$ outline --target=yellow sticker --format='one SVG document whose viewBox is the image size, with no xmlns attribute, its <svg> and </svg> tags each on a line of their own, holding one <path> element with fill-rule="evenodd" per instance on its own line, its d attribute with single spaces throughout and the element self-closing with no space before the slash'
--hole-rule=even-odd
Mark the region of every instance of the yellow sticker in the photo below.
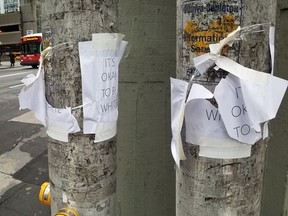
<svg viewBox="0 0 288 216">
<path fill-rule="evenodd" d="M 237 24 L 235 21 L 234 15 L 230 14 L 223 17 L 213 21 L 206 29 L 202 29 L 195 23 L 190 20 L 186 21 L 186 23 L 184 29 L 184 40 L 188 47 L 190 47 L 192 52 L 197 56 L 204 54 L 209 52 L 209 44 L 218 43 L 223 39 L 231 32 L 237 29 Z M 224 47 L 223 51 L 222 52 L 226 53 L 228 48 L 229 47 Z"/>
</svg>

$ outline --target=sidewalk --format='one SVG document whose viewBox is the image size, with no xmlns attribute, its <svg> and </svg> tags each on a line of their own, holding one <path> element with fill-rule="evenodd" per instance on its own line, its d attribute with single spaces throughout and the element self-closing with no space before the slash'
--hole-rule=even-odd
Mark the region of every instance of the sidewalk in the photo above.
<svg viewBox="0 0 288 216">
<path fill-rule="evenodd" d="M 0 100 L 1 104 L 0 109 L 1 113 L 0 126 L 1 137 L 0 148 L 0 216 L 50 216 L 51 214 L 50 207 L 40 203 L 38 197 L 40 190 L 40 186 L 45 182 L 49 181 L 48 166 L 48 152 L 47 148 L 48 140 L 46 133 L 46 129 L 41 125 L 37 124 L 34 116 L 31 112 L 29 113 L 17 112 L 19 107 L 15 100 L 17 99 L 14 91 L 14 96 L 6 100 L 2 94 Z M 0 75 L 2 83 L 5 83 L 5 76 L 11 74 L 18 74 L 13 72 L 14 68 L 10 69 L 10 62 L 3 62 L 3 64 L 0 68 Z M 18 61 L 15 65 L 21 72 L 22 65 L 21 67 Z"/>
<path fill-rule="evenodd" d="M 47 206 L 41 203 L 38 198 L 39 193 L 41 184 L 49 180 L 48 176 L 47 163 L 48 159 L 47 150 L 40 155 L 34 159 L 25 166 L 20 170 L 11 176 L 0 173 L 0 177 L 5 178 L 4 184 L 9 184 L 10 188 L 0 195 L 0 216 L 47 216 L 51 215 L 50 206 Z"/>
<path fill-rule="evenodd" d="M 0 66 L 0 70 L 5 69 L 13 68 L 24 67 L 20 65 L 20 61 L 15 60 L 17 61 L 15 61 L 15 66 L 13 67 L 10 66 L 10 62 L 8 61 L 2 61 Z"/>
<path fill-rule="evenodd" d="M 16 131 L 21 131 L 21 134 L 26 134 L 12 150 L 4 152 L 0 157 L 5 157 L 7 161 L 6 166 L 3 168 L 3 160 L 1 165 L 0 180 L 1 178 L 0 201 L 0 216 L 51 216 L 50 207 L 40 203 L 38 196 L 40 191 L 40 187 L 44 182 L 49 181 L 48 170 L 48 155 L 47 144 L 48 140 L 45 136 L 45 130 L 39 125 L 32 125 L 34 131 L 31 131 L 31 127 L 24 123 L 14 122 L 8 122 L 8 123 L 0 125 L 2 132 L 4 127 L 9 127 L 9 131 L 12 131 L 12 135 Z M 20 170 L 16 167 L 12 169 L 13 165 L 12 161 L 14 157 L 11 155 L 18 155 L 25 164 Z M 30 162 L 25 161 L 23 155 L 29 157 Z M 36 136 L 34 134 L 35 132 L 42 135 Z M 15 164 L 17 161 L 15 158 Z"/>
<path fill-rule="evenodd" d="M 9 145 L 2 147 L 0 154 L 1 160 L 0 165 L 0 216 L 47 216 L 51 215 L 50 211 L 50 207 L 40 203 L 38 197 L 40 190 L 40 186 L 45 182 L 49 181 L 48 166 L 48 154 L 47 145 L 48 141 L 46 135 L 45 129 L 40 125 L 10 121 L 5 123 L 0 124 L 1 135 L 6 139 L 9 134 L 13 134 L 21 138 L 12 149 Z M 17 157 L 21 158 L 18 161 Z"/>
</svg>

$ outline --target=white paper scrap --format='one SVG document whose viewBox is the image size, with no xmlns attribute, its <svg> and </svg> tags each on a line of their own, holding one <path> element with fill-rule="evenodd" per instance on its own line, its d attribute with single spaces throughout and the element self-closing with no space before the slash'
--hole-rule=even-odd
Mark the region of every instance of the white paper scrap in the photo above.
<svg viewBox="0 0 288 216">
<path fill-rule="evenodd" d="M 271 75 L 267 73 L 267 78 L 266 85 L 260 85 L 253 83 L 249 81 L 245 81 L 241 80 L 241 88 L 246 107 L 249 112 L 248 114 L 250 121 L 256 124 L 265 122 L 272 119 L 276 116 L 282 100 L 284 96 L 288 85 L 288 81 Z"/>
<path fill-rule="evenodd" d="M 259 85 L 266 85 L 269 74 L 251 69 L 243 66 L 234 61 L 233 60 L 223 56 L 219 56 L 215 62 L 218 67 L 238 77 L 244 81 L 249 81 Z"/>
<path fill-rule="evenodd" d="M 201 142 L 199 149 L 199 156 L 211 158 L 222 159 L 233 159 L 250 157 L 251 155 L 251 151 L 252 145 L 241 143 L 237 141 L 230 138 L 226 139 L 206 138 Z"/>
<path fill-rule="evenodd" d="M 194 99 L 209 99 L 213 98 L 213 94 L 207 89 L 203 86 L 199 84 L 194 83 L 191 88 L 188 96 L 187 102 Z"/>
<path fill-rule="evenodd" d="M 225 38 L 218 43 L 209 45 L 210 51 L 211 52 L 194 58 L 193 57 L 194 64 L 197 70 L 198 70 L 200 74 L 204 74 L 210 67 L 214 66 L 216 61 L 218 57 L 220 57 L 221 52 L 222 48 L 226 45 L 232 46 L 234 42 L 237 38 L 239 35 L 241 29 L 240 25 L 236 30 L 232 32 Z"/>
<path fill-rule="evenodd" d="M 180 159 L 178 153 L 177 155 L 178 150 L 177 149 L 177 145 L 176 141 L 172 138 L 171 145 L 171 149 L 172 155 L 178 168 L 180 168 Z"/>
<path fill-rule="evenodd" d="M 201 55 L 194 58 L 193 59 L 194 64 L 196 68 L 201 75 L 205 73 L 209 68 L 215 65 L 215 63 L 217 56 L 214 55 L 210 53 L 206 53 L 206 54 Z"/>
<path fill-rule="evenodd" d="M 29 75 L 21 81 L 26 85 L 26 86 L 22 88 L 22 89 L 18 97 L 19 98 L 20 110 L 28 108 L 29 109 L 33 112 L 36 118 L 45 126 L 46 126 L 46 103 L 45 92 L 44 79 L 44 75 L 41 71 L 41 63 L 40 65 L 36 76 L 32 75 Z"/>
<path fill-rule="evenodd" d="M 271 61 L 271 75 L 275 74 L 274 73 L 274 67 L 275 63 L 274 65 L 275 59 L 275 28 L 274 26 L 270 26 L 269 31 L 269 45 L 270 49 Z"/>
<path fill-rule="evenodd" d="M 211 53 L 216 54 L 221 54 L 221 52 L 222 48 L 226 45 L 232 46 L 235 40 L 239 35 L 241 28 L 239 25 L 238 28 L 234 31 L 228 34 L 229 35 L 218 43 L 214 44 L 210 44 L 209 46 L 210 50 Z"/>
<path fill-rule="evenodd" d="M 185 104 L 186 94 L 187 96 L 188 83 L 184 81 L 172 78 L 170 78 L 171 86 L 171 121 L 172 137 L 171 146 L 172 154 L 177 165 L 178 164 L 179 166 L 179 160 L 184 160 L 186 159 L 183 148 L 181 136 L 181 131 L 183 123 L 184 117 Z"/>
<path fill-rule="evenodd" d="M 40 73 L 37 73 L 36 77 L 34 74 L 29 74 L 24 78 L 21 80 L 22 83 L 26 85 L 24 86 L 27 86 L 35 82 L 35 80 L 39 77 Z"/>
<path fill-rule="evenodd" d="M 57 108 L 53 108 L 52 106 L 47 103 L 46 102 L 47 116 L 47 132 L 46 130 L 47 135 L 54 139 L 64 142 L 68 142 L 68 134 L 71 133 L 75 133 L 80 131 L 80 129 L 77 121 L 73 115 L 71 113 L 71 109 L 70 107 L 62 109 Z"/>
<path fill-rule="evenodd" d="M 264 123 L 263 128 L 263 136 L 262 134 L 263 140 L 269 137 L 269 129 L 268 124 L 269 122 L 268 121 Z"/>
<path fill-rule="evenodd" d="M 109 139 L 113 137 L 117 134 L 117 122 L 111 122 L 113 123 L 98 124 L 95 133 L 95 137 L 94 142 L 101 142 Z"/>
<path fill-rule="evenodd" d="M 225 78 L 227 79 L 222 79 L 216 87 L 214 92 L 214 96 L 218 104 L 218 108 L 224 123 L 229 136 L 241 142 L 249 144 L 253 144 L 259 140 L 262 136 L 260 126 L 256 124 L 249 119 L 249 114 L 250 110 L 248 109 L 246 104 L 245 104 L 243 96 L 239 78 L 238 78 L 230 74 Z"/>
<path fill-rule="evenodd" d="M 117 50 L 119 47 L 125 35 L 117 33 L 94 33 L 96 34 L 92 34 L 92 38 L 93 44 L 94 49 L 99 50 Z"/>
</svg>

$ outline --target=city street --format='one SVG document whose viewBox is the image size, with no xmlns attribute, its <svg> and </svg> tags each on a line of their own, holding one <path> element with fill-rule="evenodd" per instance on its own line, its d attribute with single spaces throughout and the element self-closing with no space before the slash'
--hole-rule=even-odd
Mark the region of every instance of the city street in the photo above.
<svg viewBox="0 0 288 216">
<path fill-rule="evenodd" d="M 29 67 L 20 66 L 19 62 L 16 62 L 15 67 L 11 68 L 9 62 L 2 62 L 2 66 L 0 66 L 0 132 L 1 136 L 0 149 L 0 216 L 46 216 L 50 215 L 50 208 L 40 203 L 38 197 L 40 187 L 43 182 L 48 181 L 47 138 L 44 127 L 40 125 L 29 110 L 23 110 L 19 111 L 18 95 L 23 87 L 21 79 L 30 73 L 36 73 L 38 69 L 33 69 Z"/>
</svg>

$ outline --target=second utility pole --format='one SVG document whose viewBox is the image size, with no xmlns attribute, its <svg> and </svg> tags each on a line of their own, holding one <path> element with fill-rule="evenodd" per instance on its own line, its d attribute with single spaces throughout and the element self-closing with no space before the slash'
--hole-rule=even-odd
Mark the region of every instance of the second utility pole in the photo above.
<svg viewBox="0 0 288 216">
<path fill-rule="evenodd" d="M 263 180 L 263 176 L 265 152 L 265 142 L 261 140 L 252 146 L 252 156 L 248 158 L 230 160 L 224 159 L 215 159 L 199 157 L 199 150 L 198 146 L 187 144 L 185 145 L 187 160 L 182 161 L 180 169 L 177 169 L 176 176 L 176 216 L 249 216 L 259 216 L 260 212 Z M 239 26 L 243 27 L 255 24 L 259 24 L 275 22 L 276 10 L 276 2 L 269 0 L 257 0 L 253 1 L 245 0 L 233 0 L 221 1 L 203 0 L 191 1 L 177 0 L 178 11 L 177 22 L 177 78 L 186 79 L 195 68 L 192 59 L 197 56 L 209 52 L 208 45 L 199 40 L 209 37 L 215 39 L 214 43 L 218 42 Z M 248 35 L 248 39 L 229 50 L 228 56 L 246 67 L 261 71 L 270 72 L 268 38 L 268 28 L 265 28 L 265 32 Z M 210 73 L 205 80 L 197 78 L 194 81 L 207 86 L 210 90 L 214 88 L 222 75 L 214 72 Z"/>
<path fill-rule="evenodd" d="M 69 142 L 65 143 L 50 139 L 48 147 L 49 167 L 49 173 L 51 189 L 51 215 L 55 215 L 58 210 L 64 207 L 70 208 L 76 211 L 78 215 L 87 216 L 116 216 L 116 210 L 116 140 L 115 138 L 99 143 L 93 143 L 94 139 L 94 135 L 83 135 L 82 132 L 69 136 Z M 117 18 L 118 0 L 96 1 L 75 1 L 53 0 L 42 1 L 42 24 L 43 28 L 44 42 L 51 43 L 54 47 L 67 41 L 72 47 L 65 47 L 53 50 L 52 56 L 45 68 L 46 98 L 49 104 L 56 108 L 75 107 L 82 105 L 81 84 L 81 77 L 79 61 L 78 42 L 83 41 L 91 40 L 93 33 L 108 32 L 117 32 Z M 82 126 L 82 109 L 77 109 L 73 113 L 76 117 L 81 128 Z"/>
</svg>

